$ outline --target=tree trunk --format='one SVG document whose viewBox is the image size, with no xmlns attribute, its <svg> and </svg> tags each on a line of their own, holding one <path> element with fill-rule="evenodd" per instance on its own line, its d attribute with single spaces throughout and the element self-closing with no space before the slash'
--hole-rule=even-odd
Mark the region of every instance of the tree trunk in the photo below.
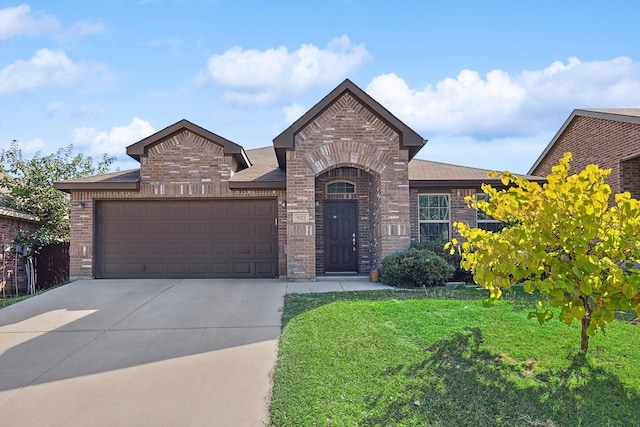
<svg viewBox="0 0 640 427">
<path fill-rule="evenodd" d="M 590 325 L 591 321 L 591 314 L 592 310 L 587 297 L 584 296 L 579 298 L 583 301 L 583 304 L 586 314 L 581 320 L 582 329 L 581 332 L 581 343 L 580 350 L 585 354 L 588 350 L 589 340 L 590 336 L 588 335 L 587 330 Z"/>
<path fill-rule="evenodd" d="M 590 336 L 588 335 L 587 330 L 588 326 L 590 325 L 591 319 L 589 315 L 585 315 L 581 320 L 582 325 L 581 338 L 581 343 L 580 350 L 585 353 L 588 351 L 588 347 L 589 341 Z"/>
</svg>

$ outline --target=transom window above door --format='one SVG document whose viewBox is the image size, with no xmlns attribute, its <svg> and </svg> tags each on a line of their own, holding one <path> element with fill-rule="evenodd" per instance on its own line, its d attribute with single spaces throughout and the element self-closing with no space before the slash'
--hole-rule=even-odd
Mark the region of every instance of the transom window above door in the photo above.
<svg viewBox="0 0 640 427">
<path fill-rule="evenodd" d="M 343 181 L 338 182 L 334 182 L 327 185 L 327 194 L 355 194 L 355 184 Z"/>
</svg>

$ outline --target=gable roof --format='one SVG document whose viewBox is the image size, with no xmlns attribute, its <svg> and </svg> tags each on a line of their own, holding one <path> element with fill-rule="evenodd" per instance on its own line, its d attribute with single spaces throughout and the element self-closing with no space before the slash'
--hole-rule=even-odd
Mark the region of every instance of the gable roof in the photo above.
<svg viewBox="0 0 640 427">
<path fill-rule="evenodd" d="M 143 139 L 138 142 L 131 145 L 126 148 L 127 154 L 136 160 L 140 162 L 140 156 L 145 156 L 149 147 L 161 141 L 171 137 L 185 129 L 202 137 L 222 147 L 225 155 L 230 155 L 236 158 L 242 169 L 250 166 L 250 163 L 242 146 L 232 142 L 197 125 L 185 119 L 183 119 L 148 137 Z"/>
<path fill-rule="evenodd" d="M 294 148 L 294 139 L 296 134 L 305 127 L 346 92 L 358 100 L 360 103 L 368 108 L 388 125 L 392 128 L 397 131 L 400 137 L 400 147 L 409 150 L 409 159 L 412 159 L 419 150 L 425 145 L 427 141 L 392 114 L 385 108 L 360 88 L 348 79 L 347 79 L 332 91 L 274 139 L 273 141 L 279 166 L 284 169 L 286 168 L 286 150 Z"/>
<path fill-rule="evenodd" d="M 561 137 L 570 124 L 576 116 L 588 117 L 605 120 L 609 120 L 636 124 L 640 124 L 640 108 L 611 108 L 607 109 L 574 109 L 569 117 L 555 135 L 530 169 L 528 173 L 532 173 L 538 167 L 555 144 Z"/>
</svg>

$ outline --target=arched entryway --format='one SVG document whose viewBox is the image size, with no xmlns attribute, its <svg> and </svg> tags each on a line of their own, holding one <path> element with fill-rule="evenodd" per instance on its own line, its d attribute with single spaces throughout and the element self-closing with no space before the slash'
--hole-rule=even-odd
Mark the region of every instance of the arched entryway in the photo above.
<svg viewBox="0 0 640 427">
<path fill-rule="evenodd" d="M 376 176 L 363 169 L 351 166 L 333 167 L 318 175 L 315 180 L 316 253 L 316 274 L 337 273 L 368 273 L 375 264 L 375 244 L 372 223 L 378 216 L 373 212 L 380 211 L 371 203 L 380 199 L 374 195 L 378 192 Z"/>
</svg>

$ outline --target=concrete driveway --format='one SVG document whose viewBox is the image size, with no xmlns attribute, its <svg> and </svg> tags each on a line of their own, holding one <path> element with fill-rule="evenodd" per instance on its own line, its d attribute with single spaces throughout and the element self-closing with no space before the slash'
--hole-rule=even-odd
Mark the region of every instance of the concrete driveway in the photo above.
<svg viewBox="0 0 640 427">
<path fill-rule="evenodd" d="M 270 389 L 270 374 L 276 360 L 283 296 L 287 290 L 287 282 L 279 280 L 195 280 L 120 280 L 78 281 L 0 310 L 0 424 L 8 426 L 261 426 L 268 422 L 267 408 Z"/>
</svg>

